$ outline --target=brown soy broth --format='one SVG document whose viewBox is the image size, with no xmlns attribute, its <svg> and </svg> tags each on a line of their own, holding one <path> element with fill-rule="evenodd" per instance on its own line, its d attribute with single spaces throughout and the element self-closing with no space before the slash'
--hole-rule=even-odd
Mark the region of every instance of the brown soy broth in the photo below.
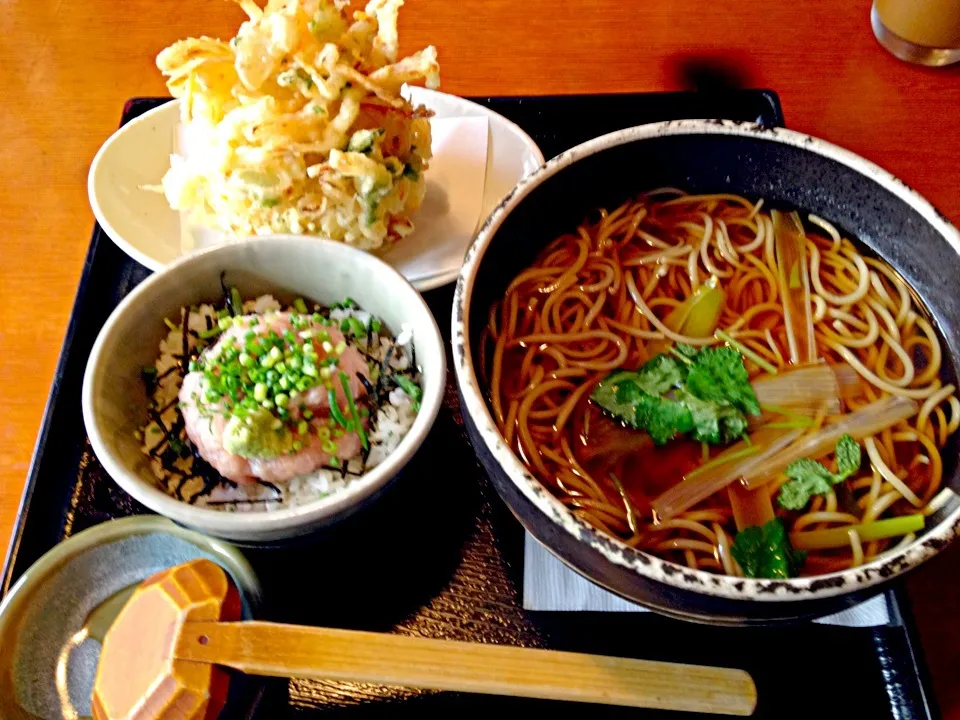
<svg viewBox="0 0 960 720">
<path fill-rule="evenodd" d="M 607 494 L 611 502 L 618 505 L 622 503 L 618 490 L 609 478 L 611 472 L 616 474 L 636 510 L 646 517 L 651 513 L 651 501 L 679 482 L 689 473 L 701 464 L 702 450 L 700 443 L 684 438 L 675 439 L 662 446 L 655 445 L 646 433 L 625 426 L 609 417 L 592 402 L 587 402 L 582 412 L 574 413 L 579 422 L 574 423 L 575 443 L 575 454 L 586 470 L 596 479 Z"/>
<path fill-rule="evenodd" d="M 502 360 L 502 381 L 504 389 L 509 393 L 520 392 L 523 388 L 520 370 L 528 348 L 521 346 L 517 346 L 508 349 L 504 352 Z"/>
<path fill-rule="evenodd" d="M 633 453 L 624 460 L 621 481 L 627 494 L 638 508 L 643 508 L 645 514 L 650 512 L 650 503 L 658 496 L 683 480 L 685 476 L 701 464 L 701 447 L 699 443 L 681 437 L 662 446 L 651 445 L 645 449 Z"/>
</svg>

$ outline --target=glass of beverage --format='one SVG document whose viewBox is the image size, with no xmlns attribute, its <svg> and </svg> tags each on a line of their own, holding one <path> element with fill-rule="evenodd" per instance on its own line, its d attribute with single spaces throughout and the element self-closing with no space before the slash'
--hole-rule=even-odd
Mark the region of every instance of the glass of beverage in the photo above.
<svg viewBox="0 0 960 720">
<path fill-rule="evenodd" d="M 897 57 L 906 61 L 933 66 L 942 66 L 960 61 L 960 0 L 874 0 L 871 16 L 871 21 L 875 36 L 884 47 Z"/>
</svg>

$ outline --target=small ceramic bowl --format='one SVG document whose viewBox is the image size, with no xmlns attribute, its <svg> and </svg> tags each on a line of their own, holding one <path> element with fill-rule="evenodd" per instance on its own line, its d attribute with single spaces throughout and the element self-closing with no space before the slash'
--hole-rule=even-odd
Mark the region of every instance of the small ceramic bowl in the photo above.
<svg viewBox="0 0 960 720">
<path fill-rule="evenodd" d="M 108 473 L 127 492 L 149 508 L 188 527 L 237 542 L 269 543 L 305 535 L 344 517 L 374 498 L 412 457 L 429 432 L 441 404 L 446 377 L 444 344 L 432 315 L 419 293 L 397 272 L 376 257 L 340 243 L 297 236 L 266 236 L 232 242 L 182 258 L 143 282 L 112 313 L 100 333 L 87 363 L 82 396 L 84 422 L 94 451 Z M 412 327 L 415 357 L 423 375 L 423 399 L 413 426 L 394 451 L 384 461 L 340 491 L 312 502 L 280 510 L 234 513 L 199 507 L 177 500 L 160 490 L 134 432 L 145 424 L 147 399 L 141 379 L 141 368 L 155 363 L 159 341 L 168 332 L 163 319 L 178 316 L 181 307 L 216 300 L 221 296 L 220 276 L 225 272 L 228 283 L 238 287 L 245 299 L 268 293 L 287 303 L 299 296 L 328 306 L 350 296 L 363 308 L 379 318 L 396 333 L 404 323 Z"/>
<path fill-rule="evenodd" d="M 25 572 L 0 604 L 0 715 L 4 720 L 30 720 L 90 716 L 90 700 L 102 638 L 135 587 L 146 578 L 162 570 L 201 557 L 215 561 L 227 571 L 240 592 L 245 620 L 255 617 L 261 602 L 261 587 L 251 567 L 237 549 L 228 544 L 185 529 L 163 518 L 151 516 L 112 520 L 84 531 L 55 546 Z M 245 678 L 232 681 L 229 700 L 230 717 L 249 718 L 263 688 L 259 680 Z"/>
<path fill-rule="evenodd" d="M 599 207 L 613 208 L 642 191 L 660 187 L 678 187 L 696 193 L 728 192 L 800 208 L 828 219 L 893 265 L 925 303 L 942 333 L 950 376 L 960 352 L 960 233 L 922 197 L 876 165 L 830 143 L 794 131 L 720 120 L 681 120 L 635 127 L 602 136 L 560 154 L 520 184 L 487 219 L 466 256 L 455 293 L 452 332 L 455 368 L 466 430 L 495 487 L 529 532 L 562 560 L 599 585 L 660 612 L 687 619 L 724 624 L 752 624 L 830 614 L 880 591 L 887 582 L 938 553 L 960 529 L 960 501 L 955 494 L 927 519 L 926 529 L 913 543 L 860 566 L 826 575 L 779 580 L 735 578 L 691 569 L 639 551 L 599 531 L 576 516 L 530 473 L 498 431 L 487 403 L 487 389 L 478 368 L 479 346 L 491 304 L 500 298 L 513 278 L 554 238 L 576 226 Z M 956 438 L 944 449 L 944 486 L 960 487 Z"/>
</svg>

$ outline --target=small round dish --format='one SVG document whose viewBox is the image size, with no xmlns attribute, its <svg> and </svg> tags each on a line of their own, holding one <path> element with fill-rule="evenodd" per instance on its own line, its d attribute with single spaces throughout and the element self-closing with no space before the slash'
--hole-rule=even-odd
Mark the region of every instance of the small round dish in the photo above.
<svg viewBox="0 0 960 720">
<path fill-rule="evenodd" d="M 151 270 L 158 271 L 181 256 L 181 214 L 170 208 L 163 194 L 144 190 L 142 186 L 157 185 L 168 168 L 180 117 L 179 101 L 171 101 L 136 118 L 115 132 L 103 145 L 93 160 L 88 177 L 88 198 L 94 214 L 102 229 L 128 255 Z M 488 120 L 487 160 L 478 223 L 489 214 L 514 185 L 544 162 L 543 155 L 532 139 L 514 123 L 479 104 L 445 93 L 412 86 L 403 92 L 415 104 L 423 104 L 433 111 L 437 119 L 481 117 Z M 387 251 L 384 259 L 412 282 L 418 290 L 424 291 L 453 282 L 459 269 L 440 262 L 452 254 L 462 255 L 471 238 L 452 236 L 437 240 L 444 247 L 431 247 L 427 258 L 409 257 L 404 253 Z M 444 186 L 430 186 L 428 173 L 428 202 L 432 192 L 442 199 L 448 193 Z"/>
<path fill-rule="evenodd" d="M 442 401 L 446 377 L 445 347 L 434 319 L 420 294 L 396 271 L 372 255 L 340 243 L 301 236 L 266 236 L 223 244 L 185 257 L 141 283 L 112 313 L 100 333 L 89 358 L 82 393 L 83 416 L 92 447 L 109 475 L 127 492 L 149 508 L 193 529 L 242 543 L 268 543 L 306 535 L 347 516 L 376 497 L 412 457 L 431 429 Z M 163 319 L 176 316 L 182 307 L 211 301 L 221 296 L 221 273 L 248 298 L 270 293 L 286 303 L 299 296 L 328 306 L 349 296 L 396 333 L 406 324 L 412 329 L 415 360 L 422 372 L 423 398 L 414 423 L 396 448 L 378 465 L 342 489 L 323 498 L 292 507 L 261 512 L 225 512 L 197 506 L 175 499 L 158 488 L 148 460 L 135 433 L 146 421 L 147 396 L 141 378 L 141 368 L 155 363 L 159 341 L 167 332 Z"/>
<path fill-rule="evenodd" d="M 0 716 L 8 720 L 26 720 L 87 717 L 91 714 L 90 701 L 102 637 L 136 585 L 157 572 L 192 559 L 204 557 L 224 567 L 240 591 L 245 619 L 255 618 L 261 603 L 261 588 L 255 573 L 240 552 L 229 544 L 180 527 L 166 519 L 152 516 L 115 519 L 81 532 L 54 547 L 24 573 L 0 605 L 0 701 Z M 263 688 L 258 680 L 231 683 L 230 717 L 249 718 Z"/>
</svg>

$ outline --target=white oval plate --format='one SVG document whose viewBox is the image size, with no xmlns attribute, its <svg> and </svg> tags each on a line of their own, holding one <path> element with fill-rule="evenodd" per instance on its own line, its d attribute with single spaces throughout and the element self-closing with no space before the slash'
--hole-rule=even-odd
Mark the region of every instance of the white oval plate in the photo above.
<svg viewBox="0 0 960 720">
<path fill-rule="evenodd" d="M 170 208 L 162 194 L 141 189 L 145 185 L 158 185 L 168 167 L 179 117 L 179 101 L 172 101 L 145 113 L 116 131 L 103 145 L 93 160 L 88 177 L 88 197 L 94 214 L 103 231 L 130 257 L 153 271 L 158 271 L 182 255 L 180 213 Z M 487 164 L 479 226 L 483 220 L 521 179 L 543 164 L 544 158 L 536 144 L 519 126 L 487 108 L 459 97 L 419 87 L 408 87 L 405 94 L 415 104 L 422 104 L 433 110 L 437 118 L 487 117 L 489 125 Z M 458 269 L 441 268 L 434 274 L 424 274 L 422 270 L 411 280 L 413 285 L 422 292 L 456 280 Z M 401 274 L 407 275 L 403 261 L 392 263 Z M 391 263 L 389 255 L 383 259 Z"/>
</svg>

